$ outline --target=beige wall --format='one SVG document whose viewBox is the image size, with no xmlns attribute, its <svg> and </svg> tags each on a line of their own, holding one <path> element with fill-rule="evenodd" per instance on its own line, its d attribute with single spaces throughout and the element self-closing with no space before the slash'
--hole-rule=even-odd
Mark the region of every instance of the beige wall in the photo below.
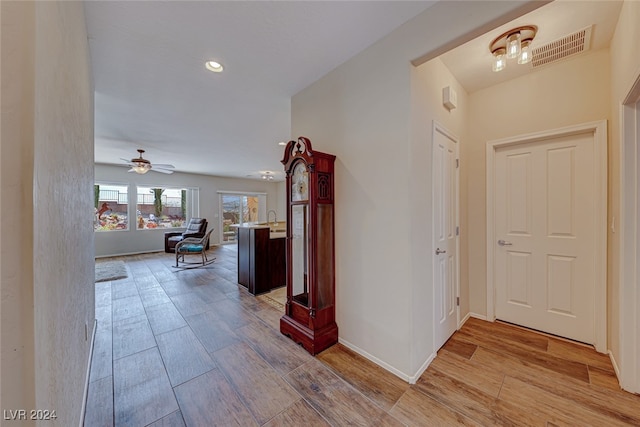
<svg viewBox="0 0 640 427">
<path fill-rule="evenodd" d="M 471 312 L 486 316 L 486 187 L 485 155 L 486 141 L 610 118 L 610 84 L 609 49 L 604 49 L 570 59 L 510 81 L 470 94 L 469 131 L 469 144 L 463 144 L 463 158 L 469 160 L 464 162 L 463 175 L 468 187 L 466 206 L 469 237 L 468 250 L 468 271 Z"/>
<path fill-rule="evenodd" d="M 314 149 L 336 155 L 335 174 L 336 313 L 340 339 L 363 350 L 402 372 L 409 372 L 410 255 L 407 244 L 409 238 L 408 203 L 408 168 L 409 64 L 396 61 L 380 61 L 374 49 L 345 64 L 293 98 L 292 103 L 292 135 L 309 137 Z"/>
<path fill-rule="evenodd" d="M 94 313 L 93 233 L 91 216 L 93 172 L 93 94 L 83 7 L 81 2 L 2 2 L 2 197 L 3 201 L 2 237 L 2 409 L 55 409 L 57 418 L 53 425 L 78 425 L 80 421 Z M 7 200 L 11 200 L 14 213 L 5 210 Z"/>
<path fill-rule="evenodd" d="M 413 85 L 421 79 L 410 63 L 413 59 L 434 57 L 456 42 L 464 42 L 494 26 L 499 25 L 539 5 L 511 2 L 472 2 L 439 2 L 386 37 L 297 94 L 292 99 L 292 137 L 305 136 L 310 138 L 315 149 L 336 155 L 336 306 L 340 340 L 403 378 L 411 379 L 433 354 L 433 329 L 431 255 L 425 253 L 425 244 L 430 248 L 431 225 L 428 220 L 431 210 L 429 165 L 430 153 L 429 142 L 424 140 L 426 117 L 420 117 L 417 99 L 412 95 Z"/>
<path fill-rule="evenodd" d="M 610 184 L 609 199 L 610 215 L 619 219 L 620 197 L 620 154 L 621 138 L 619 125 L 620 121 L 620 109 L 635 80 L 640 74 L 640 18 L 640 2 L 627 0 L 623 4 L 615 33 L 611 43 L 610 53 L 611 79 L 611 117 L 609 155 L 609 163 L 610 167 L 609 176 Z M 609 347 L 614 357 L 620 362 L 620 306 L 619 235 L 609 230 L 609 287 L 608 300 L 610 316 L 609 323 Z"/>
<path fill-rule="evenodd" d="M 431 243 L 432 237 L 432 211 L 431 207 L 433 123 L 435 121 L 459 139 L 459 154 L 463 153 L 460 146 L 465 144 L 468 118 L 468 96 L 465 90 L 459 83 L 440 59 L 436 58 L 414 69 L 412 85 L 412 121 L 415 125 L 411 137 L 411 163 L 412 203 L 411 214 L 412 230 L 421 230 L 424 237 L 412 239 L 411 251 L 415 264 L 422 267 L 424 271 L 417 273 L 423 277 L 431 279 L 433 272 L 426 267 L 433 258 Z M 467 264 L 465 212 L 461 210 L 458 224 L 462 227 L 459 241 L 460 265 Z M 460 314 L 462 319 L 469 311 L 468 280 L 463 275 L 460 279 Z M 443 106 L 443 88 L 449 86 L 456 91 L 458 103 L 455 109 L 449 110 Z M 412 300 L 416 305 L 413 310 L 415 316 L 423 315 L 424 300 L 428 300 L 428 294 Z M 460 180 L 460 192 L 459 201 L 466 200 L 466 182 Z M 424 320 L 414 318 L 414 324 L 421 324 Z M 465 159 L 461 159 L 464 165 Z M 466 272 L 466 268 L 460 272 Z"/>
<path fill-rule="evenodd" d="M 276 210 L 278 220 L 286 220 L 286 211 L 280 207 L 279 185 L 283 188 L 282 184 L 260 180 L 227 178 L 204 175 L 181 173 L 177 172 L 170 175 L 160 174 L 151 172 L 143 175 L 127 172 L 128 168 L 110 165 L 95 164 L 95 180 L 99 182 L 130 185 L 129 191 L 135 191 L 135 185 L 149 186 L 186 187 L 199 188 L 199 198 L 200 216 L 208 219 L 209 228 L 215 228 L 210 238 L 213 245 L 220 242 L 219 205 L 219 191 L 253 192 L 266 194 L 267 204 L 264 214 L 266 219 L 266 212 L 271 209 Z M 130 224 L 129 231 L 95 232 L 95 246 L 96 256 L 109 256 L 113 255 L 159 251 L 164 251 L 164 229 L 150 230 L 137 230 L 134 225 Z"/>
<path fill-rule="evenodd" d="M 33 3 L 1 2 L 0 6 L 1 20 L 1 120 L 0 171 L 1 229 L 0 252 L 1 329 L 0 338 L 1 346 L 0 373 L 1 377 L 0 400 L 3 409 L 24 408 L 35 408 L 33 274 L 33 184 L 35 45 L 35 7 Z"/>
</svg>

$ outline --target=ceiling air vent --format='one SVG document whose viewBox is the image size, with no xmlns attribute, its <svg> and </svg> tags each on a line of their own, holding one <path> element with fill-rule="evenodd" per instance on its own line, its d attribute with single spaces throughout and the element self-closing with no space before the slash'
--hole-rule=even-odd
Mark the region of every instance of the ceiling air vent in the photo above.
<svg viewBox="0 0 640 427">
<path fill-rule="evenodd" d="M 588 50 L 590 46 L 590 42 L 592 26 L 590 26 L 552 42 L 532 50 L 532 67 L 535 68 L 543 66 L 566 58 L 583 52 Z"/>
</svg>

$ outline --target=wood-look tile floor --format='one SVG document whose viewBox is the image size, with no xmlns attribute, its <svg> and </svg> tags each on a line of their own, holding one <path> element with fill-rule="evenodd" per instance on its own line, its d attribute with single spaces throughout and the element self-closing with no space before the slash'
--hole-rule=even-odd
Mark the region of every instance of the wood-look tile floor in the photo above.
<svg viewBox="0 0 640 427">
<path fill-rule="evenodd" d="M 620 391 L 609 358 L 587 347 L 501 323 L 489 323 L 471 318 L 445 345 L 415 386 L 410 385 L 339 344 L 314 358 L 279 333 L 280 311 L 237 286 L 236 251 L 233 245 L 211 249 L 217 261 L 205 268 L 177 271 L 171 267 L 174 257 L 167 253 L 124 257 L 130 276 L 124 280 L 96 283 L 96 316 L 98 320 L 85 421 L 85 426 L 341 426 L 345 425 L 398 426 L 492 425 L 585 426 L 640 425 L 640 397 Z"/>
</svg>

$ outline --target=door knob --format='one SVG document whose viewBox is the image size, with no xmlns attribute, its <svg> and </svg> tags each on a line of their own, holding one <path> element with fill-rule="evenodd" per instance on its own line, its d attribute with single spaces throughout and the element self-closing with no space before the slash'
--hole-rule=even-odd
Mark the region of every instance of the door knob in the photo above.
<svg viewBox="0 0 640 427">
<path fill-rule="evenodd" d="M 440 250 L 438 247 L 435 252 L 437 256 L 438 255 L 445 253 L 446 253 L 446 250 Z"/>
<path fill-rule="evenodd" d="M 498 241 L 498 245 L 503 246 L 511 246 L 512 244 L 512 243 L 501 239 L 499 240 Z"/>
</svg>

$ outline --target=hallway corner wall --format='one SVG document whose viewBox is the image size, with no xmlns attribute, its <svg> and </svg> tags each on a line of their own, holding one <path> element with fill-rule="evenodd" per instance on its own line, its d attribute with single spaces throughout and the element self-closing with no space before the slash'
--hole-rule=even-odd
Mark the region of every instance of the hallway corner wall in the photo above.
<svg viewBox="0 0 640 427">
<path fill-rule="evenodd" d="M 80 425 L 94 319 L 93 194 L 93 91 L 83 4 L 79 2 L 2 2 L 2 202 L 2 357 L 2 410 L 11 410 L 55 410 L 55 425 Z M 35 420 L 20 420 L 21 425 L 35 425 Z"/>
<path fill-rule="evenodd" d="M 410 181 L 414 184 L 411 192 L 414 194 L 411 212 L 412 229 L 420 229 L 419 224 L 429 224 L 423 239 L 413 239 L 411 250 L 416 268 L 421 269 L 416 273 L 430 283 L 433 279 L 433 273 L 430 262 L 435 258 L 431 251 L 433 206 L 432 207 L 433 139 L 433 122 L 436 122 L 457 137 L 459 141 L 458 154 L 462 153 L 461 146 L 465 144 L 467 139 L 466 133 L 468 116 L 468 96 L 465 90 L 438 57 L 414 68 L 412 79 L 412 120 L 415 124 L 411 140 L 411 176 Z M 466 240 L 466 212 L 464 204 L 466 200 L 466 184 L 463 165 L 460 170 L 459 181 L 459 224 L 461 232 L 458 242 L 459 253 L 458 262 L 460 275 L 458 279 L 460 292 L 460 320 L 469 313 L 469 299 L 467 271 L 465 267 L 467 263 Z M 415 305 L 414 310 L 414 323 L 423 324 L 426 320 L 420 317 L 426 315 L 419 305 L 424 306 L 424 301 L 432 301 L 433 295 L 417 295 L 413 300 Z M 457 94 L 457 107 L 449 111 L 443 104 L 443 91 L 444 87 L 451 87 Z M 461 164 L 465 165 L 465 159 L 461 158 Z M 428 315 L 434 315 L 431 310 Z M 423 348 L 422 353 L 427 350 Z"/>
<path fill-rule="evenodd" d="M 640 73 L 640 45 L 637 41 L 640 37 L 640 2 L 627 0 L 622 5 L 617 26 L 611 43 L 610 54 L 611 80 L 611 115 L 609 157 L 610 168 L 609 173 L 609 206 L 610 224 L 612 218 L 617 218 L 618 227 L 623 224 L 619 221 L 620 216 L 621 196 L 620 192 L 621 180 L 620 172 L 621 134 L 621 106 L 633 85 L 636 78 Z M 621 300 L 625 299 L 628 295 L 621 295 L 620 246 L 620 237 L 619 232 L 614 232 L 610 227 L 608 231 L 609 246 L 608 259 L 609 263 L 608 278 L 608 307 L 609 315 L 608 328 L 609 348 L 616 362 L 621 364 L 621 342 L 624 338 L 620 336 L 621 328 Z M 636 337 L 639 331 L 635 331 Z"/>
<path fill-rule="evenodd" d="M 0 386 L 0 401 L 3 409 L 35 408 L 34 350 L 33 265 L 33 204 L 34 94 L 35 72 L 34 68 L 35 46 L 35 2 L 0 2 L 1 40 L 1 103 L 2 121 L 0 144 L 0 219 L 0 326 L 0 368 L 2 379 Z"/>
</svg>

